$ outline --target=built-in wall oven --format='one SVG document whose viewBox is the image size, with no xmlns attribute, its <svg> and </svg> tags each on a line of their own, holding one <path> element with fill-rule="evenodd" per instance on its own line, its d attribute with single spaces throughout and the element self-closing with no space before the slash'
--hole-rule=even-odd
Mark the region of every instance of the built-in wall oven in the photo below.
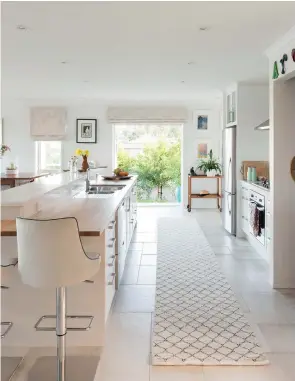
<svg viewBox="0 0 295 381">
<path fill-rule="evenodd" d="M 249 193 L 249 231 L 261 244 L 265 246 L 266 242 L 265 241 L 265 197 L 257 192 L 250 190 Z"/>
</svg>

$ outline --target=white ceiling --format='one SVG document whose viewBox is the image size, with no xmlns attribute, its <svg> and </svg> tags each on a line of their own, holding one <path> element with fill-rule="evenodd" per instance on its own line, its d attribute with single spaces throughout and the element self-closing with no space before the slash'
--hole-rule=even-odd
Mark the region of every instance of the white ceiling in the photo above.
<svg viewBox="0 0 295 381">
<path fill-rule="evenodd" d="M 268 62 L 263 53 L 274 41 L 290 29 L 294 22 L 295 2 L 89 2 L 22 2 L 2 2 L 2 96 L 12 96 L 22 98 L 91 98 L 107 100 L 192 100 L 211 96 L 216 97 L 221 89 L 236 81 L 248 81 L 259 83 L 267 81 Z M 24 25 L 29 29 L 21 31 L 17 29 L 16 25 Z M 199 27 L 209 27 L 209 31 L 201 32 Z M 192 61 L 196 64 L 188 65 Z"/>
</svg>

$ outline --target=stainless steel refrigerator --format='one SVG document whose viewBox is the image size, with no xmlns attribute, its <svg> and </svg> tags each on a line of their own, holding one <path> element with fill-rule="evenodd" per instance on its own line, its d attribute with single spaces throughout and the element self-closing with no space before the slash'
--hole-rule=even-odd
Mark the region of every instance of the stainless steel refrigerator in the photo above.
<svg viewBox="0 0 295 381">
<path fill-rule="evenodd" d="M 237 188 L 236 179 L 236 126 L 224 128 L 223 133 L 223 145 L 222 149 L 223 153 L 223 168 L 222 191 L 222 220 L 224 228 L 231 234 L 234 235 L 236 234 L 236 186 Z"/>
</svg>

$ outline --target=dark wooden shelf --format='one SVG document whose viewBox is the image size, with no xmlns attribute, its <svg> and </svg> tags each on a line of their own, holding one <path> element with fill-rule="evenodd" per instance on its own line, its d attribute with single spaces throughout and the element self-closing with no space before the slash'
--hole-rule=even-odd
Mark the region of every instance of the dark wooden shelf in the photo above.
<svg viewBox="0 0 295 381">
<path fill-rule="evenodd" d="M 187 175 L 191 178 L 205 178 L 209 179 L 211 178 L 218 179 L 224 177 L 219 175 L 217 176 L 204 176 L 206 175 L 195 176 Z"/>
<path fill-rule="evenodd" d="M 221 198 L 221 196 L 217 194 L 210 194 L 203 196 L 202 196 L 198 194 L 191 194 L 191 198 L 211 198 L 209 199 L 217 198 Z"/>
</svg>

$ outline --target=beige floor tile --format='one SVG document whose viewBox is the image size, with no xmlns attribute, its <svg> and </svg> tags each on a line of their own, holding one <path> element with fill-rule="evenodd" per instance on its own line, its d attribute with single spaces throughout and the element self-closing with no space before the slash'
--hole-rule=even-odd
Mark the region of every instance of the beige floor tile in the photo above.
<svg viewBox="0 0 295 381">
<path fill-rule="evenodd" d="M 250 310 L 252 319 L 255 323 L 268 324 L 288 324 L 295 323 L 295 306 L 289 305 L 279 293 L 252 293 L 243 292 L 242 294 L 244 299 Z"/>
<path fill-rule="evenodd" d="M 116 299 L 114 303 L 114 312 L 154 312 L 155 296 L 155 286 L 145 286 L 137 285 L 135 286 L 121 286 L 117 293 Z"/>
<path fill-rule="evenodd" d="M 126 265 L 124 271 L 124 272 L 121 283 L 123 285 L 129 285 L 136 284 L 138 280 L 139 268 L 139 266 L 130 265 Z"/>
<path fill-rule="evenodd" d="M 196 366 L 195 367 L 191 366 L 181 366 L 183 367 L 175 366 L 150 366 L 150 381 L 204 381 L 203 368 Z"/>
<path fill-rule="evenodd" d="M 156 266 L 140 266 L 138 278 L 138 284 L 147 285 L 155 285 L 156 283 Z"/>
<path fill-rule="evenodd" d="M 142 251 L 143 247 L 143 242 L 131 242 L 129 247 L 129 251 Z"/>
<path fill-rule="evenodd" d="M 295 361 L 295 324 L 291 325 L 287 325 L 279 324 L 281 325 L 269 324 L 258 324 L 259 328 L 271 352 L 282 353 L 282 352 L 286 353 L 293 352 L 294 356 Z"/>
<path fill-rule="evenodd" d="M 231 252 L 230 250 L 229 247 L 225 246 L 212 246 L 212 248 L 215 254 L 218 255 L 225 255 L 229 254 L 230 256 Z"/>
<path fill-rule="evenodd" d="M 226 366 L 204 367 L 204 381 L 291 381 L 284 374 L 282 370 L 278 367 L 270 364 L 270 365 L 252 367 L 254 366 L 232 366 L 230 367 Z"/>
<path fill-rule="evenodd" d="M 149 242 L 153 243 L 157 242 L 157 235 L 153 233 L 136 233 L 138 234 L 134 234 L 132 238 L 132 242 L 141 242 L 141 243 L 145 242 Z"/>
<path fill-rule="evenodd" d="M 269 353 L 268 356 L 272 364 L 276 365 L 282 369 L 284 373 L 290 380 L 294 380 L 295 372 L 295 358 L 294 353 L 287 354 Z"/>
<path fill-rule="evenodd" d="M 108 328 L 106 345 L 96 377 L 95 381 L 139 381 L 137 380 L 149 381 L 149 362 L 151 319 L 151 313 L 141 314 L 143 313 L 118 314 L 114 313 L 111 317 Z"/>
<path fill-rule="evenodd" d="M 143 254 L 153 254 L 153 255 L 157 254 L 157 243 L 144 243 L 143 248 Z"/>
<path fill-rule="evenodd" d="M 155 266 L 157 263 L 157 255 L 142 255 L 141 260 L 141 265 L 144 266 L 152 266 L 150 265 Z"/>
<path fill-rule="evenodd" d="M 127 254 L 126 261 L 126 265 L 135 265 L 139 266 L 141 262 L 142 252 L 142 250 L 132 250 L 134 251 L 129 251 Z"/>
</svg>

